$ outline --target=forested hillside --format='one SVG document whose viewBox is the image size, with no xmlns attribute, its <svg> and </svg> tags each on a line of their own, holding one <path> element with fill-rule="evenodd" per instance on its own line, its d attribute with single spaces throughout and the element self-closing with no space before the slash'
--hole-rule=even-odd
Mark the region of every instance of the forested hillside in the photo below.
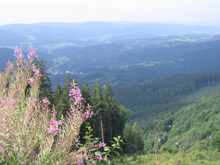
<svg viewBox="0 0 220 165">
<path fill-rule="evenodd" d="M 145 149 L 152 153 L 153 149 L 154 136 L 160 126 L 167 125 L 173 125 L 175 118 L 176 113 L 179 113 L 179 110 L 193 103 L 193 101 L 185 98 L 191 94 L 202 88 L 210 86 L 215 86 L 220 84 L 220 73 L 202 73 L 200 74 L 185 74 L 175 75 L 164 78 L 158 79 L 145 84 L 134 85 L 113 87 L 113 90 L 117 99 L 119 105 L 123 105 L 131 110 L 131 115 L 128 122 L 132 123 L 138 121 L 140 124 L 145 143 Z M 177 123 L 180 120 L 176 120 Z"/>
<path fill-rule="evenodd" d="M 13 46 L 23 46 L 22 62 L 26 62 L 34 54 L 26 56 L 27 52 L 34 52 L 36 45 L 37 55 L 41 60 L 32 59 L 30 67 L 35 68 L 27 71 L 36 76 L 36 66 L 39 76 L 39 86 L 35 86 L 38 92 L 37 97 L 41 100 L 48 99 L 49 103 L 48 108 L 56 108 L 56 114 L 57 119 L 68 116 L 71 107 L 70 96 L 73 96 L 70 92 L 72 80 L 78 85 L 76 93 L 79 94 L 82 107 L 83 117 L 89 118 L 80 126 L 80 143 L 85 144 L 87 136 L 99 138 L 100 142 L 110 145 L 114 137 L 121 136 L 124 142 L 121 146 L 123 151 L 116 150 L 124 156 L 120 158 L 120 162 L 125 164 L 126 154 L 131 155 L 135 162 L 138 154 L 157 154 L 154 147 L 158 143 L 158 149 L 164 148 L 160 153 L 165 155 L 176 154 L 180 151 L 187 151 L 196 144 L 194 154 L 200 159 L 212 161 L 216 158 L 218 164 L 217 156 L 220 152 L 220 81 L 220 37 L 218 27 L 197 27 L 200 33 L 193 33 L 194 27 L 175 25 L 141 24 L 94 22 L 85 23 L 44 23 L 25 25 L 21 24 L 0 26 L 0 70 L 4 73 L 6 64 L 12 69 L 17 67 L 13 53 Z M 8 87 L 7 82 L 3 81 L 2 86 Z M 216 153 L 213 159 L 209 158 L 212 153 Z M 182 33 L 174 29 L 181 28 Z M 35 45 L 28 49 L 29 44 Z M 192 161 L 186 155 L 187 161 Z"/>
</svg>

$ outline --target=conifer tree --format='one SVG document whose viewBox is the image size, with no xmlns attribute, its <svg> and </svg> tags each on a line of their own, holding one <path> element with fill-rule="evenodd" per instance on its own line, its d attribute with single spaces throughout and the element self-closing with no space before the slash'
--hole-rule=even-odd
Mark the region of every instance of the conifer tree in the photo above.
<svg viewBox="0 0 220 165">
<path fill-rule="evenodd" d="M 104 109 L 107 120 L 105 120 L 106 126 L 106 137 L 107 141 L 108 141 L 112 140 L 113 136 L 114 133 L 114 137 L 115 136 L 115 132 L 113 133 L 113 125 L 116 126 L 119 124 L 115 121 L 113 121 L 113 118 L 118 118 L 119 116 L 119 110 L 117 105 L 116 102 L 115 98 L 113 98 L 113 92 L 108 82 L 107 83 L 104 92 L 104 97 L 103 101 L 104 105 Z"/>
<path fill-rule="evenodd" d="M 136 151 L 140 151 L 143 150 L 144 144 L 143 140 L 142 139 L 140 128 L 139 123 L 138 125 L 138 121 L 135 121 L 132 127 L 132 128 L 134 132 L 134 146 Z"/>
<path fill-rule="evenodd" d="M 125 153 L 133 153 L 135 152 L 134 139 L 134 133 L 132 128 L 133 127 L 128 124 L 125 124 L 125 127 L 123 133 L 124 142 L 125 142 L 123 150 Z"/>
<path fill-rule="evenodd" d="M 57 108 L 57 114 L 58 114 L 57 116 L 61 117 L 63 115 L 65 116 L 67 114 L 67 110 L 68 112 L 70 107 L 69 100 L 69 95 L 71 80 L 69 76 L 69 75 L 65 78 L 64 83 L 64 87 L 63 85 L 61 92 L 62 90 L 62 93 L 60 97 L 59 101 L 56 108 Z"/>
<path fill-rule="evenodd" d="M 104 142 L 104 135 L 103 118 L 104 109 L 103 100 L 102 90 L 98 81 L 94 84 L 92 96 L 91 98 L 92 102 L 92 108 L 94 112 L 94 116 L 92 120 L 92 122 L 94 130 L 94 136 L 102 139 L 102 142 Z"/>
<path fill-rule="evenodd" d="M 88 83 L 87 81 L 84 85 L 83 83 L 82 89 L 82 93 L 81 91 L 82 95 L 83 99 L 84 97 L 83 103 L 86 108 L 88 105 L 91 105 L 91 98 L 90 89 L 88 85 Z"/>
<path fill-rule="evenodd" d="M 57 106 L 62 94 L 61 88 L 59 84 L 57 84 L 55 90 L 53 94 L 53 98 L 55 107 Z"/>
<path fill-rule="evenodd" d="M 114 117 L 113 120 L 114 118 L 114 123 L 117 123 L 117 126 L 116 124 L 112 125 L 114 126 L 113 128 L 117 131 L 114 131 L 118 134 L 114 134 L 113 137 L 120 135 L 123 135 L 123 131 L 125 127 L 126 121 L 127 123 L 127 118 L 130 114 L 130 110 L 125 108 L 124 106 L 118 106 L 119 110 L 119 117 L 117 118 Z"/>
<path fill-rule="evenodd" d="M 139 125 L 137 121 L 135 121 L 133 125 L 133 126 L 128 125 L 130 124 L 125 124 L 125 127 L 123 133 L 123 137 L 125 142 L 124 151 L 127 153 L 136 153 L 134 152 L 143 150 L 144 146 L 144 144 L 141 136 L 140 129 Z"/>
<path fill-rule="evenodd" d="M 50 77 L 49 77 L 47 72 L 46 71 L 46 61 L 45 63 L 41 57 L 41 60 L 40 61 L 36 61 L 35 63 L 39 69 L 41 73 L 42 77 L 41 75 L 40 81 L 39 98 L 41 99 L 45 98 L 45 97 L 49 99 L 52 104 L 53 102 L 53 95 L 52 97 L 53 93 L 51 87 L 52 87 Z"/>
</svg>

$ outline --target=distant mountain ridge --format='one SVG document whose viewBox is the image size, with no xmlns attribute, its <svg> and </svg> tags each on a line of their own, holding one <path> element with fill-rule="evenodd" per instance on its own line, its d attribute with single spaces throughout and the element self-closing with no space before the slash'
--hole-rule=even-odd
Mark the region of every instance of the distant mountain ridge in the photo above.
<svg viewBox="0 0 220 165">
<path fill-rule="evenodd" d="M 74 78 L 78 79 L 78 82 L 89 81 L 92 83 L 99 80 L 102 85 L 108 81 L 113 84 L 119 84 L 142 83 L 148 80 L 178 73 L 188 73 L 216 71 L 220 70 L 219 64 L 220 60 L 220 34 L 220 28 L 216 26 L 193 26 L 165 24 L 133 23 L 119 22 L 86 22 L 82 23 L 47 23 L 25 24 L 15 24 L 0 26 L 0 54 L 1 62 L 0 69 L 4 68 L 7 61 L 6 57 L 12 56 L 10 60 L 14 59 L 12 51 L 4 48 L 9 48 L 13 49 L 17 46 L 27 53 L 30 43 L 35 46 L 40 58 L 47 62 L 48 73 L 50 73 L 52 80 L 55 84 L 60 82 L 59 76 L 69 74 Z"/>
<path fill-rule="evenodd" d="M 80 23 L 45 23 L 23 24 L 12 24 L 0 26 L 0 38 L 4 37 L 1 32 L 2 30 L 9 34 L 7 40 L 12 42 L 11 43 L 3 46 L 14 46 L 16 42 L 21 48 L 26 48 L 27 42 L 31 43 L 36 46 L 40 47 L 45 50 L 54 48 L 58 47 L 67 46 L 73 44 L 76 46 L 87 46 L 94 45 L 94 42 L 101 43 L 105 43 L 114 42 L 120 40 L 129 39 L 133 39 L 146 38 L 165 35 L 178 35 L 182 36 L 187 34 L 191 34 L 196 36 L 203 35 L 212 35 L 220 33 L 220 27 L 216 26 L 193 26 L 169 24 L 151 23 L 134 23 L 112 22 L 84 22 Z M 52 48 L 52 44 L 56 44 L 56 46 Z M 47 48 L 43 47 L 47 44 Z M 81 41 L 86 41 L 85 43 Z"/>
</svg>

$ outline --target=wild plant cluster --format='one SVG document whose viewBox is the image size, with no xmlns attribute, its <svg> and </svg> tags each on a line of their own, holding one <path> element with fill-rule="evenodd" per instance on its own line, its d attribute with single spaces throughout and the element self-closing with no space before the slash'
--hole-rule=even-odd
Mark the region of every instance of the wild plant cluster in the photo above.
<svg viewBox="0 0 220 165">
<path fill-rule="evenodd" d="M 93 140 L 91 136 L 87 136 L 87 140 L 86 144 L 80 144 L 79 137 L 80 126 L 87 118 L 91 118 L 93 114 L 90 107 L 85 110 L 82 100 L 83 100 L 79 87 L 73 82 L 69 95 L 70 99 L 71 107 L 66 117 L 57 118 L 55 108 L 51 108 L 50 102 L 47 98 L 39 99 L 39 89 L 41 73 L 34 63 L 34 62 L 37 57 L 34 47 L 30 47 L 30 48 L 27 60 L 19 48 L 15 48 L 15 54 L 16 60 L 12 65 L 11 61 L 7 63 L 7 68 L 0 73 L 0 163 L 5 164 L 11 163 L 16 164 L 78 164 L 76 165 L 95 163 L 103 159 L 107 159 L 107 155 L 111 149 L 111 147 L 106 147 L 104 143 L 98 143 L 98 141 Z M 119 141 L 116 137 L 118 141 L 114 146 L 115 148 L 119 146 Z M 100 149 L 107 152 L 100 152 Z"/>
</svg>

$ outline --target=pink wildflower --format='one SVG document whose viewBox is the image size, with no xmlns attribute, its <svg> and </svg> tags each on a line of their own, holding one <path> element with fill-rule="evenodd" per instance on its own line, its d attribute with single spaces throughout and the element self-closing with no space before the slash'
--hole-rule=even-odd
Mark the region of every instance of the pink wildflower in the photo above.
<svg viewBox="0 0 220 165">
<path fill-rule="evenodd" d="M 17 59 L 20 54 L 21 52 L 21 48 L 20 50 L 17 46 L 14 51 L 14 55 Z"/>
<path fill-rule="evenodd" d="M 93 111 L 89 112 L 89 110 L 87 110 L 85 111 L 83 116 L 87 118 L 91 118 L 93 116 L 94 112 Z"/>
<path fill-rule="evenodd" d="M 28 79 L 28 84 L 33 85 L 31 84 L 35 81 L 33 77 L 32 77 Z"/>
<path fill-rule="evenodd" d="M 94 112 L 92 110 L 89 117 L 91 118 L 94 114 Z"/>
<path fill-rule="evenodd" d="M 25 150 L 25 147 L 21 147 L 20 150 Z"/>
<path fill-rule="evenodd" d="M 99 142 L 101 143 L 98 144 L 99 148 L 103 147 L 103 148 L 107 145 L 104 143 Z"/>
<path fill-rule="evenodd" d="M 8 156 L 13 156 L 13 153 L 8 153 Z"/>
<path fill-rule="evenodd" d="M 46 103 L 50 104 L 50 101 L 47 99 L 43 99 L 43 103 L 46 104 Z"/>
<path fill-rule="evenodd" d="M 61 121 L 57 121 L 53 119 L 52 119 L 50 123 L 50 127 L 47 129 L 47 133 L 50 134 L 50 133 L 54 133 L 55 136 L 58 132 L 57 132 L 59 125 L 62 125 L 62 122 Z"/>
<path fill-rule="evenodd" d="M 34 75 L 36 75 L 38 77 L 42 76 L 42 75 L 39 69 L 35 68 L 37 69 L 33 69 Z"/>
<path fill-rule="evenodd" d="M 79 161 L 75 164 L 80 165 L 84 165 L 83 161 Z"/>
<path fill-rule="evenodd" d="M 84 112 L 84 117 L 88 118 L 89 116 L 89 110 L 86 110 L 86 112 Z"/>
<path fill-rule="evenodd" d="M 5 80 L 3 83 L 3 85 L 7 85 L 9 83 Z"/>
<path fill-rule="evenodd" d="M 95 159 L 100 160 L 102 159 L 102 155 L 101 154 L 97 154 L 95 157 Z"/>
<path fill-rule="evenodd" d="M 14 68 L 13 64 L 9 61 L 8 61 L 7 65 L 9 69 L 14 69 Z"/>
<path fill-rule="evenodd" d="M 51 114 L 57 114 L 56 110 L 53 108 L 51 112 Z"/>
<path fill-rule="evenodd" d="M 36 51 L 32 50 L 33 51 L 30 51 L 28 55 L 28 59 L 31 60 L 33 57 L 36 58 L 39 56 L 34 54 L 36 54 Z M 35 55 L 35 56 L 34 57 L 34 55 Z"/>
<path fill-rule="evenodd" d="M 5 104 L 7 104 L 8 101 L 7 100 L 3 100 L 1 101 Z"/>
<path fill-rule="evenodd" d="M 83 99 L 83 97 L 82 97 L 80 89 L 77 87 L 76 87 L 72 89 L 71 88 L 69 96 L 71 97 L 70 100 L 72 100 L 76 103 L 74 104 L 80 104 Z"/>
<path fill-rule="evenodd" d="M 31 101 L 36 102 L 37 100 L 35 97 L 31 98 L 33 97 L 29 97 L 29 101 Z"/>
</svg>

